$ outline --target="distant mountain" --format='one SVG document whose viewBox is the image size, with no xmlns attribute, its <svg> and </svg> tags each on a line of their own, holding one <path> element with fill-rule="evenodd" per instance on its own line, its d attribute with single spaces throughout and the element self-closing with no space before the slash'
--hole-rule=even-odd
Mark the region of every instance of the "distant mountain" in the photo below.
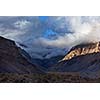
<svg viewBox="0 0 100 100">
<path fill-rule="evenodd" d="M 6 39 L 2 37 L 0 37 L 0 73 L 44 73 L 39 67 L 31 63 L 29 58 L 31 57 L 25 52 L 25 51 L 18 47 L 17 46 L 14 41 L 7 39 Z"/>
<path fill-rule="evenodd" d="M 58 72 L 77 72 L 81 73 L 82 76 L 94 77 L 98 77 L 99 76 L 100 78 L 100 73 L 99 75 L 100 71 L 100 42 L 95 42 L 97 43 L 93 43 L 81 44 L 76 46 L 71 49 L 61 61 L 54 65 L 51 69 L 51 71 Z"/>
<path fill-rule="evenodd" d="M 31 62 L 38 66 L 39 66 L 44 70 L 46 71 L 50 69 L 53 65 L 57 63 L 61 60 L 62 60 L 64 56 L 63 55 L 59 55 L 59 56 L 52 57 L 47 59 L 41 59 L 35 58 L 31 58 Z"/>
</svg>

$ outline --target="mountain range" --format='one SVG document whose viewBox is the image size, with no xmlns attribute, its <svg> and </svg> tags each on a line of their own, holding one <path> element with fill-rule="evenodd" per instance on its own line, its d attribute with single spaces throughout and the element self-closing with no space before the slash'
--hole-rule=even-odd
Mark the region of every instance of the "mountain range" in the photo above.
<svg viewBox="0 0 100 100">
<path fill-rule="evenodd" d="M 55 73 L 80 73 L 81 77 L 95 78 L 99 78 L 100 76 L 99 71 L 100 73 L 100 42 L 94 42 L 82 44 L 77 45 L 71 48 L 69 52 L 68 53 L 67 51 L 65 56 L 61 55 L 60 56 L 52 57 L 47 59 L 43 59 L 31 58 L 31 56 L 24 50 L 22 48 L 18 47 L 14 41 L 1 37 L 0 38 L 0 73 L 9 73 L 26 74 L 31 74 L 35 73 L 38 74 Z"/>
</svg>

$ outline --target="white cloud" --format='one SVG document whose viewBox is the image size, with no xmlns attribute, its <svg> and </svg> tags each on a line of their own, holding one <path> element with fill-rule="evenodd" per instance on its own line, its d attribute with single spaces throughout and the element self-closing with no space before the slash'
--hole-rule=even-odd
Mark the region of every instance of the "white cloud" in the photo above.
<svg viewBox="0 0 100 100">
<path fill-rule="evenodd" d="M 31 22 L 30 22 L 26 20 L 21 20 L 23 21 L 18 21 L 14 23 L 14 26 L 17 28 L 21 29 L 25 29 L 29 27 L 30 25 L 31 27 Z"/>
</svg>

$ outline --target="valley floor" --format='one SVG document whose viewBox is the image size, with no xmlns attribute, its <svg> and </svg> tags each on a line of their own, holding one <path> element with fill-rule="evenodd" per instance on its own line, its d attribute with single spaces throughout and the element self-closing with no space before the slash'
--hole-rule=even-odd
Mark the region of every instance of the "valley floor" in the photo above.
<svg viewBox="0 0 100 100">
<path fill-rule="evenodd" d="M 100 78 L 96 79 L 83 78 L 81 77 L 80 76 L 78 73 L 62 73 L 64 74 L 60 73 L 56 73 L 57 72 L 53 73 L 41 74 L 19 74 L 9 73 L 3 74 L 5 73 L 0 73 L 0 82 L 3 83 L 100 83 Z"/>
</svg>

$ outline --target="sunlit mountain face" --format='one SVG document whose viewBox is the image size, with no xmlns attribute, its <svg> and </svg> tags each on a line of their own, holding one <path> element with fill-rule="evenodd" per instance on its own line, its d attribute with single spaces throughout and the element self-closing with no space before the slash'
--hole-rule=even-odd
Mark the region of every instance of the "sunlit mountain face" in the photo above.
<svg viewBox="0 0 100 100">
<path fill-rule="evenodd" d="M 59 55 L 64 55 L 71 47 L 81 43 L 94 42 L 100 41 L 100 17 L 94 16 L 54 16 L 15 16 L 1 16 L 0 19 L 0 36 L 2 36 L 9 39 L 14 40 L 18 46 L 19 46 L 25 50 L 29 53 L 31 57 L 36 58 L 41 58 L 41 59 L 53 57 Z"/>
</svg>

